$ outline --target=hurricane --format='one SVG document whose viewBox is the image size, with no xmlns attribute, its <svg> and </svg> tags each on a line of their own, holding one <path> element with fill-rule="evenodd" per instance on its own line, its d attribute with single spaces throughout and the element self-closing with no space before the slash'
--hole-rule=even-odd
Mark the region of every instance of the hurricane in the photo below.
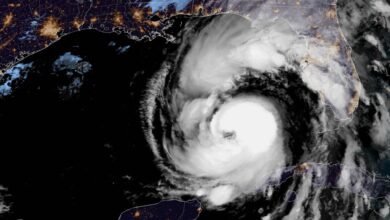
<svg viewBox="0 0 390 220">
<path fill-rule="evenodd" d="M 360 1 L 329 0 L 323 1 L 262 1 L 208 1 L 167 1 L 133 2 L 132 17 L 122 16 L 116 11 L 112 22 L 117 26 L 112 33 L 90 30 L 78 31 L 61 37 L 54 43 L 5 70 L 0 80 L 0 130 L 4 139 L 0 163 L 6 166 L 17 163 L 30 165 L 4 173 L 6 181 L 0 185 L 0 205 L 11 217 L 39 216 L 34 199 L 39 194 L 54 214 L 64 206 L 71 211 L 63 216 L 89 216 L 90 212 L 81 209 L 94 206 L 94 215 L 119 216 L 120 220 L 149 218 L 232 219 L 292 220 L 297 219 L 387 219 L 390 214 L 390 159 L 389 68 L 389 4 L 382 0 Z M 120 28 L 130 19 L 135 19 L 130 29 Z M 47 162 L 41 166 L 36 161 Z"/>
<path fill-rule="evenodd" d="M 216 16 L 191 19 L 175 41 L 177 48 L 150 82 L 144 101 L 148 107 L 143 109 L 145 122 L 144 129 L 157 164 L 163 172 L 165 182 L 160 185 L 159 190 L 168 196 L 193 195 L 205 201 L 211 209 L 219 207 L 261 192 L 264 197 L 270 196 L 270 190 L 286 180 L 281 177 L 286 167 L 308 162 L 317 163 L 326 163 L 331 156 L 329 142 L 334 137 L 332 132 L 345 121 L 354 109 L 353 97 L 359 88 L 359 79 L 346 73 L 345 66 L 340 65 L 336 58 L 326 63 L 308 62 L 308 57 L 322 55 L 317 53 L 323 51 L 323 46 L 319 45 L 309 47 L 310 37 L 297 34 L 285 20 L 279 19 L 258 25 L 241 16 L 225 14 Z M 344 85 L 333 83 L 335 78 L 343 78 Z M 300 187 L 310 187 L 309 183 Z"/>
</svg>

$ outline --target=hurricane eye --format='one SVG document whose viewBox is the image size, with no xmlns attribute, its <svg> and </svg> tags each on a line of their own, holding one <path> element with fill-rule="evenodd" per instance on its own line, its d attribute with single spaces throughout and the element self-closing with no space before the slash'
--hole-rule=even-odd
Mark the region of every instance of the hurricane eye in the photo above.
<svg viewBox="0 0 390 220">
<path fill-rule="evenodd" d="M 223 131 L 222 134 L 223 138 L 230 140 L 235 139 L 236 137 L 236 133 L 233 131 Z"/>
<path fill-rule="evenodd" d="M 328 52 L 331 47 L 324 45 L 312 45 L 327 36 L 294 29 L 289 20 L 275 19 L 253 22 L 240 16 L 224 14 L 205 18 L 191 19 L 186 30 L 178 37 L 180 46 L 173 52 L 150 85 L 148 102 L 164 103 L 163 107 L 157 104 L 148 109 L 146 132 L 153 152 L 156 157 L 164 177 L 159 192 L 168 197 L 183 196 L 192 196 L 203 201 L 209 209 L 232 207 L 253 196 L 263 203 L 270 207 L 274 205 L 273 195 L 280 201 L 285 197 L 287 201 L 299 194 L 309 194 L 305 197 L 320 196 L 310 194 L 314 185 L 312 181 L 317 175 L 315 168 L 321 169 L 321 162 L 329 160 L 336 161 L 339 155 L 330 155 L 328 149 L 334 146 L 328 142 L 327 131 L 332 132 L 338 122 L 334 119 L 347 116 L 351 102 L 354 79 L 349 75 L 342 79 L 345 73 L 354 69 L 332 58 Z M 295 172 L 308 172 L 312 176 L 296 177 Z M 298 208 L 301 208 L 306 200 L 302 200 Z M 153 114 L 162 111 L 167 115 Z M 284 219 L 295 219 L 294 215 Z M 283 202 L 283 207 L 291 207 Z M 291 190 L 302 190 L 296 193 Z M 335 150 L 341 152 L 343 148 Z M 326 171 L 321 171 L 322 176 Z"/>
</svg>

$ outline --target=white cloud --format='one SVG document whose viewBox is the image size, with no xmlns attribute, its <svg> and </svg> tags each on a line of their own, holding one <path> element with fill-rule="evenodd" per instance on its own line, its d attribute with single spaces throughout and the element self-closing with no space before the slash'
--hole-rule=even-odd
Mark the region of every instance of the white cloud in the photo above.
<svg viewBox="0 0 390 220">
<path fill-rule="evenodd" d="M 221 137 L 223 132 L 213 130 L 213 125 L 208 119 L 212 122 L 222 109 L 213 109 L 219 104 L 215 95 L 233 87 L 233 79 L 239 79 L 240 75 L 245 74 L 245 68 L 253 68 L 260 73 L 266 71 L 277 75 L 279 68 L 285 68 L 294 69 L 301 74 L 302 80 L 313 90 L 320 92 L 325 100 L 340 117 L 345 117 L 354 91 L 358 83 L 349 71 L 353 68 L 353 64 L 340 62 L 340 48 L 334 42 L 320 41 L 317 36 L 299 34 L 289 25 L 297 21 L 289 20 L 269 19 L 263 22 L 258 22 L 252 27 L 250 22 L 238 16 L 223 15 L 215 19 L 196 35 L 190 30 L 183 40 L 185 45 L 181 49 L 189 47 L 188 51 L 179 51 L 178 59 L 184 57 L 183 62 L 179 69 L 179 87 L 173 91 L 172 97 L 171 115 L 176 118 L 178 127 L 183 131 L 185 140 L 175 141 L 165 140 L 163 149 L 167 150 L 170 161 L 177 170 L 187 173 L 190 179 L 186 184 L 174 182 L 180 184 L 176 192 L 182 190 L 200 197 L 205 198 L 211 203 L 218 206 L 225 204 L 240 196 L 252 193 L 266 186 L 267 180 L 280 177 L 280 172 L 271 173 L 275 170 L 282 169 L 288 160 L 282 138 L 277 138 L 272 148 L 265 148 L 265 152 L 260 152 L 250 144 Z M 309 177 L 299 188 L 296 204 L 302 205 L 310 192 L 311 182 Z M 234 113 L 233 120 L 220 119 L 226 122 L 234 122 L 234 126 L 240 123 L 236 121 L 247 119 Z M 345 162 L 351 162 L 355 149 L 351 146 L 345 157 Z M 293 217 L 299 217 L 301 210 L 299 206 L 294 206 L 294 211 L 289 214 Z M 211 112 L 217 110 L 216 114 L 210 120 Z M 248 117 L 256 118 L 248 113 Z M 154 99 L 158 94 L 152 94 Z M 238 135 L 232 131 L 232 136 Z M 191 25 L 186 28 L 191 29 Z M 243 99 L 248 100 L 248 96 Z M 153 151 L 158 154 L 157 150 Z M 171 191 L 167 192 L 172 195 Z"/>
<path fill-rule="evenodd" d="M 388 147 L 390 146 L 390 114 L 383 98 L 380 94 L 376 94 L 377 103 L 376 103 L 375 107 L 377 111 L 374 116 L 374 120 L 370 131 L 370 134 L 374 143 L 381 146 Z"/>
<path fill-rule="evenodd" d="M 185 58 L 181 69 L 180 82 L 181 92 L 192 96 L 207 95 L 219 89 L 231 87 L 233 78 L 245 73 L 244 68 L 252 68 L 262 72 L 266 71 L 277 73 L 278 69 L 282 67 L 294 68 L 302 74 L 302 78 L 312 90 L 321 92 L 340 118 L 346 118 L 350 112 L 348 110 L 356 83 L 353 78 L 347 74 L 348 70 L 343 63 L 340 63 L 337 54 L 337 47 L 329 43 L 318 43 L 317 39 L 297 34 L 285 20 L 273 20 L 259 24 L 255 27 L 249 27 L 249 22 L 242 18 L 231 16 L 221 16 L 210 23 L 197 35 L 191 44 L 191 48 Z M 296 63 L 300 63 L 301 67 L 297 67 Z"/>
<path fill-rule="evenodd" d="M 383 57 L 387 57 L 387 55 L 382 44 L 377 37 L 371 34 L 366 34 L 364 37 L 366 40 L 368 42 L 374 46 L 378 48 L 378 49 L 382 54 Z"/>
<path fill-rule="evenodd" d="M 312 176 L 311 172 L 302 176 L 302 183 L 296 195 L 296 200 L 295 198 L 294 204 L 291 210 L 288 215 L 283 218 L 283 220 L 298 219 L 304 219 L 304 203 L 308 198 L 309 194 L 311 190 L 312 180 L 311 182 Z"/>
<path fill-rule="evenodd" d="M 390 5 L 382 0 L 376 0 L 371 2 L 373 8 L 377 11 L 381 13 L 386 16 L 390 16 Z"/>
<path fill-rule="evenodd" d="M 232 196 L 234 189 L 232 186 L 228 185 L 223 185 L 214 188 L 210 191 L 209 198 L 208 198 L 211 203 L 216 206 L 222 205 L 225 204 L 233 199 Z"/>
<path fill-rule="evenodd" d="M 390 211 L 390 209 L 388 205 L 385 205 L 384 207 L 379 210 L 379 212 L 380 216 L 384 218 L 389 217 Z"/>
<path fill-rule="evenodd" d="M 8 203 L 7 205 L 4 200 L 4 196 L 1 193 L 3 193 L 7 191 L 8 189 L 1 185 L 0 184 L 0 215 L 10 211 L 11 208 Z"/>
</svg>

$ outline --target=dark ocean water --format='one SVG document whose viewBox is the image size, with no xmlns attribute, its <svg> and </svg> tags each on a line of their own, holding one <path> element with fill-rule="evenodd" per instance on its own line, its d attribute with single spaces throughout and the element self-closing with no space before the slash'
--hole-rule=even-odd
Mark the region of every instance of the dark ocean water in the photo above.
<svg viewBox="0 0 390 220">
<path fill-rule="evenodd" d="M 10 94 L 4 93 L 0 100 L 1 144 L 0 164 L 2 168 L 1 181 L 12 196 L 5 199 L 12 204 L 12 210 L 5 215 L 12 219 L 117 219 L 120 213 L 134 205 L 159 201 L 154 196 L 149 200 L 144 198 L 140 199 L 134 192 L 153 192 L 144 182 L 150 183 L 159 178 L 159 174 L 148 156 L 148 149 L 144 140 L 139 118 L 139 100 L 142 95 L 148 75 L 158 68 L 164 53 L 160 48 L 167 44 L 162 38 L 151 42 L 134 42 L 124 35 L 102 33 L 88 30 L 66 36 L 46 49 L 25 59 L 21 63 L 32 63 L 31 68 L 24 68 L 20 73 L 21 77 L 12 81 Z M 9 72 L 10 76 L 16 73 L 14 69 Z"/>
</svg>

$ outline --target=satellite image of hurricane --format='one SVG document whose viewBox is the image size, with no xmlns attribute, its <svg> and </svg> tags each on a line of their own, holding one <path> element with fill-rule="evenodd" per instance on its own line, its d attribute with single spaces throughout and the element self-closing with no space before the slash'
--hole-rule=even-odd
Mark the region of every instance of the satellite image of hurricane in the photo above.
<svg viewBox="0 0 390 220">
<path fill-rule="evenodd" d="M 129 220 L 390 220 L 390 0 L 114 0 L 0 0 L 0 220 L 83 219 Z"/>
</svg>

